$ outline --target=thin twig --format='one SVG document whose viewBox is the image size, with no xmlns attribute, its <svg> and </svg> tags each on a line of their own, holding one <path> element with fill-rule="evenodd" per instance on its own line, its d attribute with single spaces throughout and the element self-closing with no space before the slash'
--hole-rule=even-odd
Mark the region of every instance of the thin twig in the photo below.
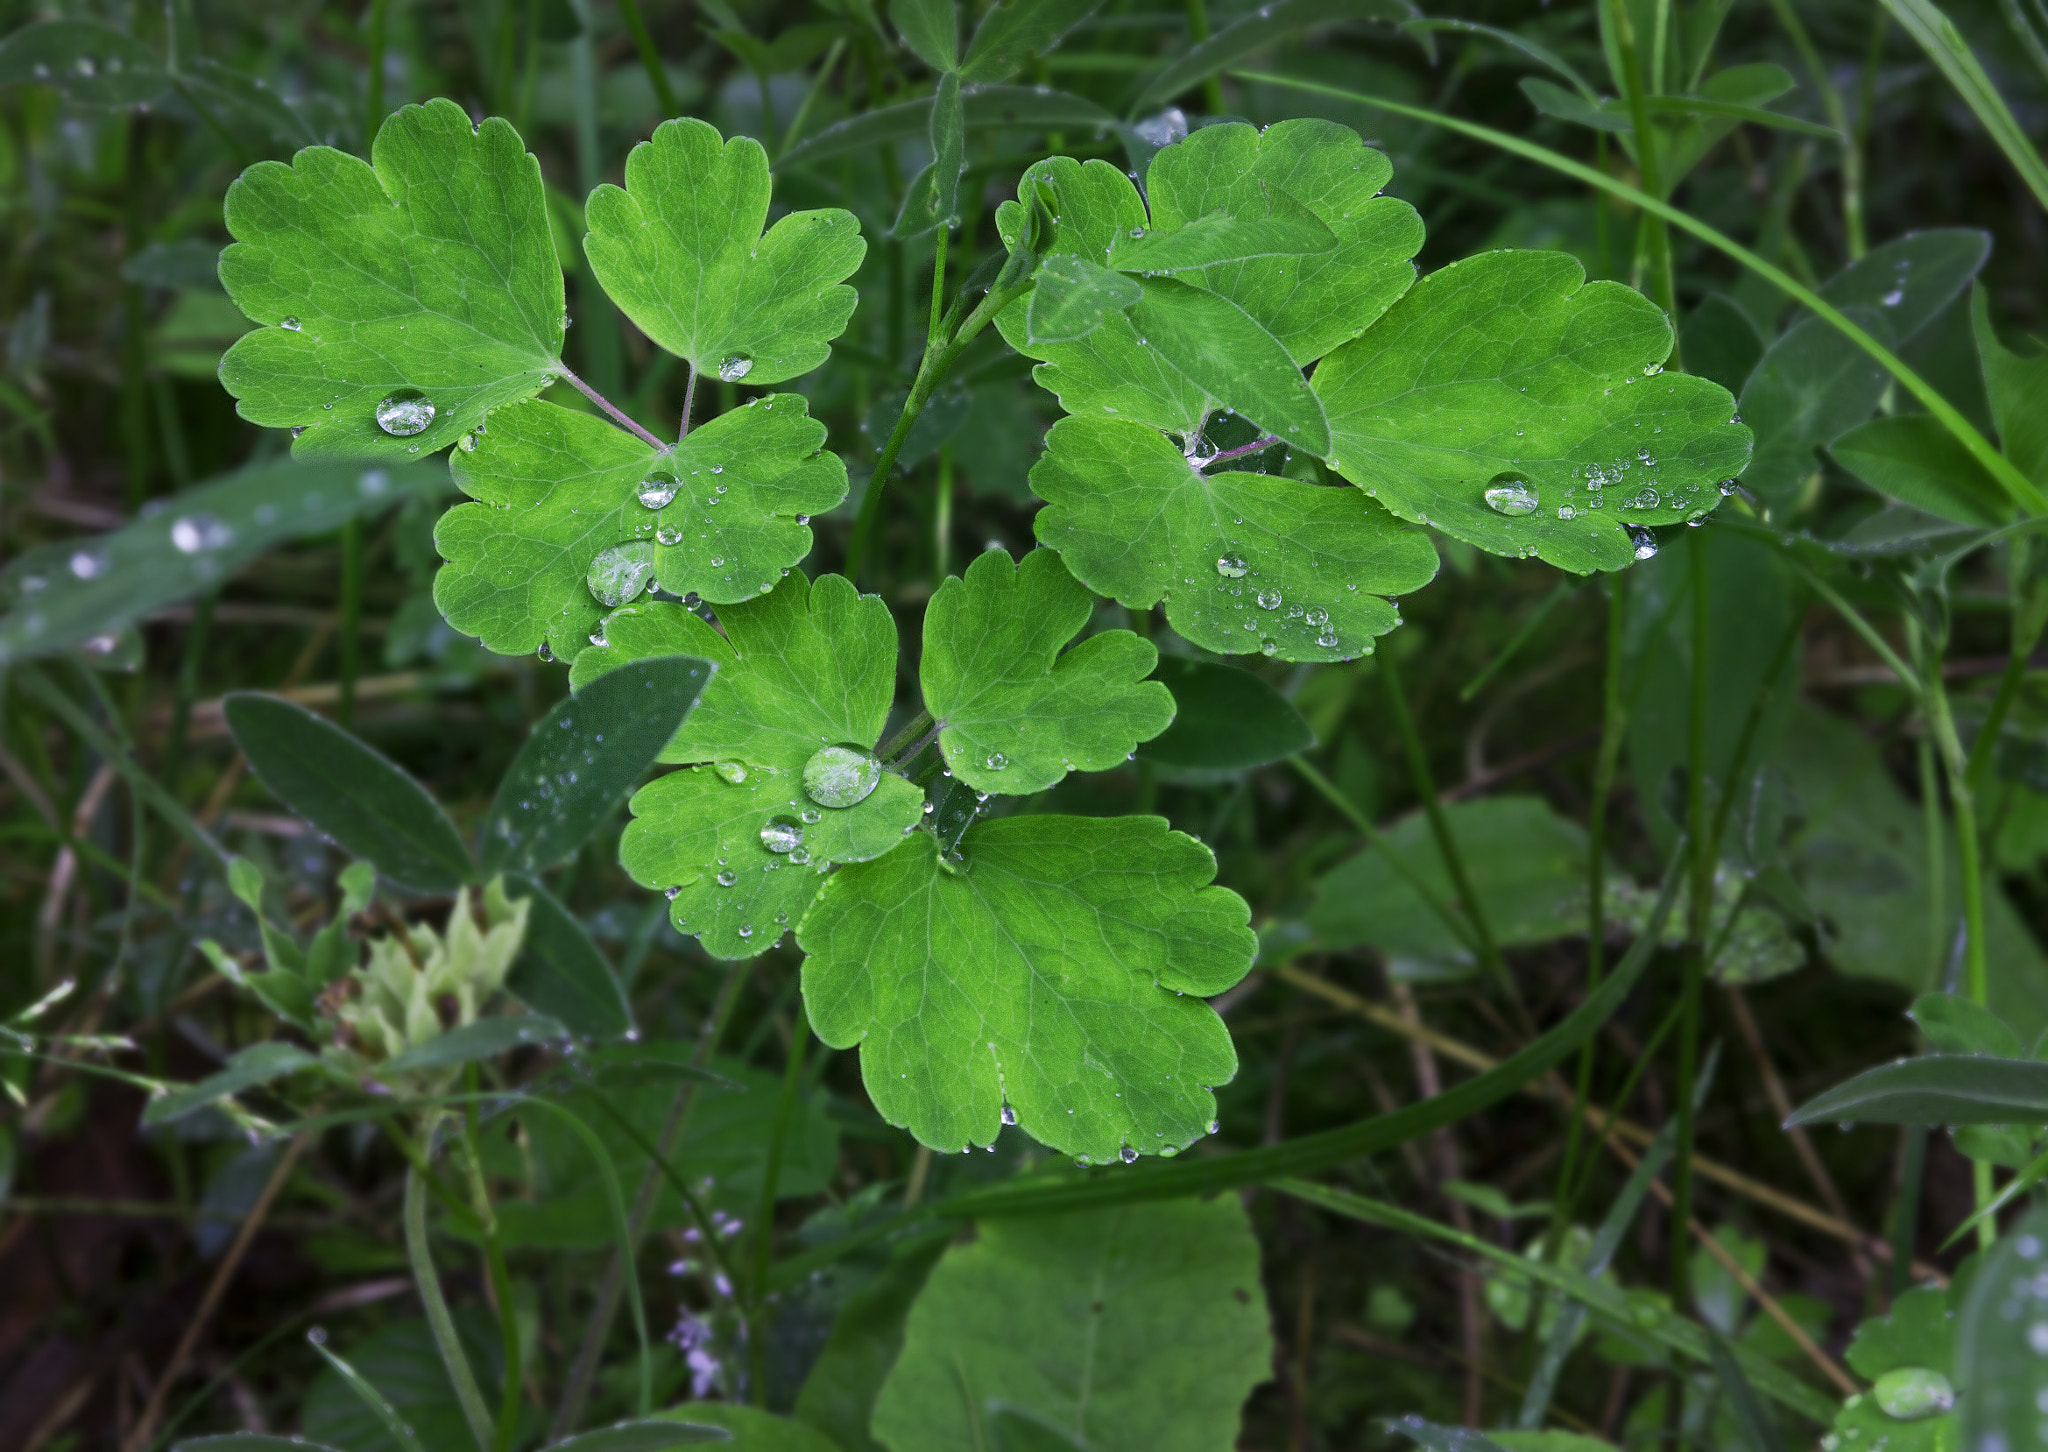
<svg viewBox="0 0 2048 1452">
<path fill-rule="evenodd" d="M 668 446 L 610 402 L 573 372 L 564 367 L 562 371 L 562 377 L 599 407 L 607 416 L 651 447 L 660 450 L 665 450 Z"/>
</svg>

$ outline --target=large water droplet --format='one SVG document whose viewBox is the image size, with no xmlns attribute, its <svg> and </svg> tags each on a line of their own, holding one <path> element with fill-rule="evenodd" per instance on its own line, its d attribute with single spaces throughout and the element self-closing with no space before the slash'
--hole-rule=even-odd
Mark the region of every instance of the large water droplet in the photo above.
<svg viewBox="0 0 2048 1452">
<path fill-rule="evenodd" d="M 1873 1398 L 1886 1414 L 1902 1420 L 1919 1420 L 1951 1410 L 1955 1402 L 1955 1390 L 1947 1377 L 1937 1370 L 1923 1367 L 1900 1367 L 1886 1372 L 1876 1379 L 1872 1392 Z"/>
<path fill-rule="evenodd" d="M 716 873 L 716 882 L 722 887 L 732 887 L 737 882 L 737 874 L 729 868 Z"/>
<path fill-rule="evenodd" d="M 1630 530 L 1634 556 L 1639 561 L 1646 561 L 1656 556 L 1659 546 L 1655 535 L 1646 528 L 1634 528 Z"/>
<path fill-rule="evenodd" d="M 1001 1108 L 1001 1122 L 1007 1126 L 1015 1126 L 1018 1121 L 1013 1107 L 1006 1102 Z"/>
<path fill-rule="evenodd" d="M 802 770 L 802 780 L 806 793 L 821 806 L 835 808 L 852 807 L 870 795 L 879 783 L 882 770 L 880 762 L 869 752 L 851 746 L 829 745 L 814 753 Z"/>
<path fill-rule="evenodd" d="M 672 547 L 681 543 L 683 536 L 682 530 L 678 526 L 664 525 L 657 530 L 655 538 L 662 546 Z"/>
<path fill-rule="evenodd" d="M 591 594 L 605 609 L 615 609 L 638 597 L 650 584 L 654 568 L 652 542 L 641 540 L 614 546 L 599 553 L 588 568 L 585 581 Z"/>
<path fill-rule="evenodd" d="M 664 463 L 658 463 L 650 467 L 637 489 L 638 500 L 645 507 L 651 509 L 662 509 L 671 502 L 680 488 L 680 480 L 672 467 Z"/>
<path fill-rule="evenodd" d="M 985 758 L 985 765 L 989 770 L 998 771 L 1006 769 L 1010 762 L 1007 756 L 1000 752 L 989 752 Z"/>
<path fill-rule="evenodd" d="M 1648 510 L 1657 508 L 1661 501 L 1661 495 L 1657 489 L 1646 487 L 1638 492 L 1632 502 L 1634 508 Z"/>
<path fill-rule="evenodd" d="M 746 765 L 737 761 L 719 761 L 714 763 L 713 769 L 720 778 L 731 784 L 737 785 L 742 784 L 748 779 L 749 771 Z"/>
<path fill-rule="evenodd" d="M 411 437 L 424 432 L 432 422 L 437 412 L 433 403 L 417 390 L 398 390 L 380 401 L 375 410 L 375 421 L 385 433 L 398 437 Z"/>
<path fill-rule="evenodd" d="M 1119 1156 L 1124 1164 L 1134 1164 L 1139 1157 L 1139 1151 L 1134 1147 L 1126 1145 L 1119 1150 Z"/>
<path fill-rule="evenodd" d="M 1532 514 L 1538 506 L 1538 496 L 1530 480 L 1523 475 L 1510 470 L 1495 475 L 1484 492 L 1484 499 L 1487 505 L 1497 513 L 1512 517 L 1522 517 Z"/>
<path fill-rule="evenodd" d="M 301 331 L 302 326 L 298 319 L 289 316 L 282 319 L 279 326 L 286 330 L 296 332 Z"/>
<path fill-rule="evenodd" d="M 1269 610 L 1276 610 L 1283 602 L 1283 595 L 1277 590 L 1265 590 L 1259 592 L 1255 597 L 1256 603 L 1262 609 Z"/>
<path fill-rule="evenodd" d="M 776 816 L 765 823 L 760 830 L 760 836 L 763 846 L 772 853 L 783 854 L 791 853 L 803 843 L 804 829 L 800 823 L 786 816 Z"/>
<path fill-rule="evenodd" d="M 1242 578 L 1248 574 L 1249 568 L 1245 560 L 1241 557 L 1233 555 L 1225 555 L 1217 558 L 1215 567 L 1218 574 L 1227 578 L 1235 579 Z"/>
<path fill-rule="evenodd" d="M 720 380 L 726 382 L 737 382 L 745 378 L 754 368 L 754 359 L 744 352 L 737 352 L 723 359 L 718 368 L 717 373 Z"/>
</svg>

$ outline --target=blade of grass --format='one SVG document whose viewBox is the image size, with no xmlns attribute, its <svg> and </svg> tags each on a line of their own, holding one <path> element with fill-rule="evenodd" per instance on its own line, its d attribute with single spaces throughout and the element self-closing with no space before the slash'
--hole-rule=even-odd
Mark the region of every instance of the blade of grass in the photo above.
<svg viewBox="0 0 2048 1452">
<path fill-rule="evenodd" d="M 2048 210 L 2048 168 L 1964 39 L 1948 16 L 1930 0 L 1882 0 L 1884 7 L 1921 48 L 1973 113 L 2044 208 Z"/>
</svg>

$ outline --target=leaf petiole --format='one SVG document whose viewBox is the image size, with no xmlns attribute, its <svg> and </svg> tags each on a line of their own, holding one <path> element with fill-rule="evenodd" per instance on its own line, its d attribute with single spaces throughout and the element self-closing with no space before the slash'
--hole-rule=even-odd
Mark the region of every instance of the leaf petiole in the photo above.
<svg viewBox="0 0 2048 1452">
<path fill-rule="evenodd" d="M 560 376 L 594 403 L 613 421 L 651 447 L 661 451 L 669 447 L 663 442 L 624 413 L 567 367 L 563 365 Z M 694 385 L 695 373 L 693 368 L 690 379 Z"/>
</svg>

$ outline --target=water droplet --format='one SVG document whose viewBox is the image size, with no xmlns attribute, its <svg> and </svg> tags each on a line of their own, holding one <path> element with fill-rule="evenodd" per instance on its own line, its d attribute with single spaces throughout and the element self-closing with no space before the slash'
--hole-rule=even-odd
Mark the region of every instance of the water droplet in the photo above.
<svg viewBox="0 0 2048 1452">
<path fill-rule="evenodd" d="M 822 814 L 816 807 L 806 807 L 801 812 L 802 821 L 807 824 L 815 824 L 822 819 Z"/>
<path fill-rule="evenodd" d="M 1882 296 L 1880 300 L 1885 307 L 1896 307 L 1904 301 L 1905 294 L 1903 289 L 1895 288 Z"/>
<path fill-rule="evenodd" d="M 1644 366 L 1642 372 L 1644 376 L 1656 376 L 1660 374 L 1664 371 L 1662 364 L 1653 363 Z"/>
<path fill-rule="evenodd" d="M 231 542 L 234 532 L 211 515 L 199 513 L 175 519 L 170 530 L 170 539 L 175 548 L 182 553 L 193 554 L 205 549 L 221 548 Z"/>
<path fill-rule="evenodd" d="M 1000 752 L 989 752 L 985 759 L 985 765 L 988 770 L 999 771 L 1006 769 L 1009 764 L 1007 756 Z"/>
<path fill-rule="evenodd" d="M 1319 628 L 1328 622 L 1328 611 L 1318 607 L 1309 609 L 1304 616 L 1305 623 L 1311 628 Z"/>
<path fill-rule="evenodd" d="M 726 760 L 713 763 L 713 769 L 718 776 L 725 781 L 735 785 L 743 784 L 749 777 L 749 769 L 744 763 Z"/>
<path fill-rule="evenodd" d="M 1006 1101 L 1001 1108 L 1001 1122 L 1007 1126 L 1015 1126 L 1018 1122 L 1014 1109 Z"/>
<path fill-rule="evenodd" d="M 680 886 L 671 886 L 665 890 L 664 896 L 667 900 L 672 901 L 676 899 L 680 894 L 682 890 Z"/>
<path fill-rule="evenodd" d="M 606 609 L 615 609 L 638 597 L 651 582 L 654 568 L 653 546 L 644 539 L 613 546 L 599 553 L 592 561 L 586 573 L 586 584 L 593 598 Z"/>
<path fill-rule="evenodd" d="M 1316 637 L 1316 644 L 1320 647 L 1326 649 L 1335 649 L 1340 643 L 1340 639 L 1334 632 L 1326 631 Z"/>
<path fill-rule="evenodd" d="M 792 863 L 800 866 L 808 864 L 811 860 L 811 854 L 808 848 L 799 846 L 789 851 L 789 859 Z M 779 914 L 778 921 L 784 919 Z"/>
<path fill-rule="evenodd" d="M 1646 561 L 1656 556 L 1659 546 L 1655 535 L 1647 529 L 1637 527 L 1630 530 L 1634 556 L 1639 561 Z"/>
<path fill-rule="evenodd" d="M 1532 514 L 1538 506 L 1538 496 L 1529 479 L 1522 474 L 1507 471 L 1495 475 L 1484 492 L 1485 503 L 1497 513 L 1512 517 L 1520 517 Z"/>
<path fill-rule="evenodd" d="M 802 770 L 802 782 L 806 793 L 821 806 L 835 808 L 852 807 L 869 796 L 879 783 L 882 772 L 881 764 L 870 752 L 851 746 L 828 745 L 813 754 Z"/>
<path fill-rule="evenodd" d="M 301 325 L 298 319 L 289 316 L 282 319 L 279 326 L 286 330 L 296 332 L 301 331 Z"/>
<path fill-rule="evenodd" d="M 663 546 L 672 547 L 680 544 L 683 537 L 682 531 L 679 527 L 671 525 L 663 525 L 657 529 L 655 539 Z"/>
<path fill-rule="evenodd" d="M 1569 521 L 1576 518 L 1577 510 L 1575 506 L 1568 502 L 1559 505 L 1556 513 L 1559 520 Z"/>
<path fill-rule="evenodd" d="M 437 412 L 433 403 L 417 390 L 398 390 L 380 401 L 375 410 L 376 423 L 385 433 L 398 437 L 411 437 L 424 432 L 432 422 Z"/>
<path fill-rule="evenodd" d="M 1955 1390 L 1947 1377 L 1937 1370 L 1923 1367 L 1899 1367 L 1886 1372 L 1877 1378 L 1872 1390 L 1873 1398 L 1885 1413 L 1901 1420 L 1919 1420 L 1951 1410 L 1955 1402 Z"/>
<path fill-rule="evenodd" d="M 1733 478 L 1721 480 L 1718 486 L 1720 494 L 1724 497 L 1729 497 L 1736 493 L 1739 486 L 1738 480 Z"/>
<path fill-rule="evenodd" d="M 803 843 L 804 829 L 800 823 L 786 816 L 776 816 L 765 823 L 760 830 L 760 836 L 763 846 L 772 853 L 787 854 L 792 852 Z"/>
<path fill-rule="evenodd" d="M 1243 557 L 1232 555 L 1225 555 L 1217 558 L 1215 565 L 1217 573 L 1225 578 L 1236 579 L 1245 577 L 1249 572 L 1249 567 Z"/>
<path fill-rule="evenodd" d="M 754 368 L 754 359 L 744 352 L 737 352 L 722 359 L 717 371 L 720 381 L 731 383 L 744 379 Z"/>
<path fill-rule="evenodd" d="M 1262 590 L 1255 597 L 1256 603 L 1262 609 L 1271 611 L 1278 609 L 1283 602 L 1283 595 L 1277 590 Z"/>
<path fill-rule="evenodd" d="M 1125 1144 L 1119 1151 L 1119 1156 L 1123 1163 L 1128 1164 L 1135 1163 L 1139 1156 L 1139 1151 L 1134 1147 Z"/>
<path fill-rule="evenodd" d="M 716 873 L 716 882 L 722 887 L 732 887 L 737 882 L 737 875 L 732 869 L 728 868 Z"/>
<path fill-rule="evenodd" d="M 91 551 L 79 550 L 72 555 L 69 562 L 69 568 L 76 578 L 83 580 L 90 580 L 100 574 L 104 568 L 105 562 L 103 557 Z"/>
<path fill-rule="evenodd" d="M 637 498 L 643 506 L 650 509 L 660 509 L 666 507 L 674 498 L 680 487 L 680 480 L 671 466 L 658 463 L 650 468 L 638 487 Z"/>
<path fill-rule="evenodd" d="M 751 925 L 741 925 L 737 931 L 740 938 L 745 939 L 749 938 L 753 935 L 754 929 Z"/>
<path fill-rule="evenodd" d="M 1270 657 L 1277 655 L 1280 647 L 1276 640 L 1268 638 L 1261 641 L 1260 650 L 1262 654 Z"/>
<path fill-rule="evenodd" d="M 552 662 L 555 658 L 547 641 L 542 641 L 537 652 L 538 658 L 544 662 Z"/>
</svg>

